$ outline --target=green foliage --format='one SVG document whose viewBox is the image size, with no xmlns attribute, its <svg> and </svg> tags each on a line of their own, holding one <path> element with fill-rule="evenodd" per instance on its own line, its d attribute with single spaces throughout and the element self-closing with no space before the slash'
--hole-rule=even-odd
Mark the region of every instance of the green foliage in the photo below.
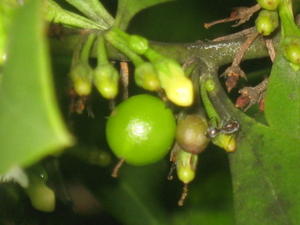
<svg viewBox="0 0 300 225">
<path fill-rule="evenodd" d="M 300 152 L 297 149 L 300 143 L 299 134 L 299 118 L 300 113 L 299 108 L 299 97 L 300 99 L 299 84 L 300 74 L 292 69 L 289 64 L 280 53 L 273 65 L 266 95 L 265 116 L 269 126 L 263 125 L 243 117 L 242 130 L 238 142 L 238 151 L 231 155 L 231 168 L 233 183 L 236 208 L 236 223 L 245 225 L 256 224 L 297 224 L 299 220 L 299 214 L 300 210 L 299 205 L 294 203 L 299 201 L 300 196 L 298 193 L 300 180 L 298 174 L 297 160 L 300 156 Z M 248 214 L 256 215 L 250 219 L 246 219 Z"/>
<path fill-rule="evenodd" d="M 208 145 L 208 151 L 195 155 L 182 151 L 178 154 L 177 167 L 178 179 L 188 183 L 193 180 L 189 187 L 190 191 L 184 208 L 176 208 L 182 186 L 178 180 L 171 182 L 166 181 L 169 165 L 163 160 L 152 165 L 139 167 L 123 166 L 118 180 L 113 180 L 110 175 L 113 166 L 111 162 L 111 153 L 97 147 L 109 148 L 104 139 L 104 127 L 110 112 L 107 102 L 102 99 L 94 101 L 93 97 L 98 95 L 84 96 L 85 101 L 79 98 L 82 107 L 88 111 L 91 102 L 95 115 L 94 120 L 84 115 L 67 117 L 73 132 L 82 147 L 76 146 L 65 153 L 61 160 L 66 182 L 77 180 L 93 191 L 94 197 L 101 205 L 101 213 L 107 213 L 125 225 L 185 225 L 190 224 L 233 225 L 233 198 L 235 210 L 235 224 L 240 225 L 297 225 L 300 220 L 299 163 L 300 153 L 298 149 L 300 145 L 300 72 L 285 57 L 284 45 L 280 45 L 275 62 L 273 63 L 265 100 L 265 111 L 260 122 L 233 107 L 232 100 L 223 90 L 217 72 L 220 65 L 214 65 L 214 58 L 224 41 L 219 45 L 209 44 L 201 46 L 210 50 L 204 54 L 188 51 L 198 45 L 183 45 L 179 47 L 170 45 L 153 43 L 139 36 L 132 36 L 131 46 L 119 39 L 111 40 L 110 32 L 102 33 L 104 29 L 113 26 L 125 30 L 134 16 L 144 9 L 172 0 L 119 0 L 115 19 L 106 11 L 102 4 L 96 0 L 82 2 L 74 0 L 65 0 L 91 20 L 54 4 L 58 11 L 51 11 L 49 19 L 69 25 L 90 28 L 89 32 L 100 35 L 102 39 L 101 48 L 94 50 L 94 39 L 90 44 L 83 61 L 90 71 L 95 67 L 100 76 L 93 80 L 104 97 L 113 98 L 118 94 L 118 74 L 109 59 L 125 59 L 119 53 L 115 54 L 110 44 L 125 54 L 134 63 L 136 84 L 146 89 L 158 91 L 160 84 L 166 91 L 174 85 L 177 91 L 178 78 L 187 79 L 181 67 L 173 58 L 180 58 L 182 62 L 196 58 L 196 64 L 200 65 L 195 77 L 191 73 L 191 79 L 196 90 L 201 75 L 201 97 L 209 118 L 209 123 L 219 129 L 223 120 L 228 116 L 234 118 L 240 123 L 241 129 L 238 133 L 219 135 L 220 139 L 212 139 L 213 143 L 234 152 L 229 154 L 230 175 L 225 153 Z M 1 146 L 0 175 L 15 165 L 26 167 L 35 163 L 46 156 L 54 154 L 73 144 L 73 139 L 67 130 L 59 112 L 55 94 L 66 88 L 62 77 L 68 78 L 66 71 L 56 74 L 51 73 L 48 53 L 44 35 L 43 6 L 39 0 L 27 0 L 24 6 L 18 9 L 10 25 L 9 44 L 7 49 L 9 56 L 5 66 L 0 68 L 1 77 L 0 90 L 0 140 Z M 46 181 L 37 180 L 29 174 L 30 186 L 25 191 L 36 210 L 53 211 L 56 197 L 61 201 L 65 196 L 55 189 L 55 193 L 46 185 Z M 283 35 L 299 34 L 299 30 L 294 23 L 291 11 L 288 6 L 293 1 L 281 0 L 287 3 L 285 8 L 279 7 Z M 114 150 L 120 158 L 132 157 L 134 161 L 153 162 L 165 155 L 165 151 L 153 160 L 148 158 L 151 154 L 153 143 L 148 143 L 150 147 L 145 150 L 145 146 L 139 146 L 139 153 L 135 154 L 136 146 L 124 155 L 121 150 Z M 240 43 L 228 41 L 227 52 L 222 56 L 232 59 L 233 52 Z M 120 131 L 116 131 L 112 142 L 123 147 L 125 142 L 120 141 Z M 89 79 L 88 94 L 92 93 L 92 76 L 85 72 L 80 73 Z M 14 202 L 21 201 L 14 190 L 8 189 Z M 163 128 L 153 134 L 160 139 L 167 129 Z M 255 51 L 250 49 L 245 59 L 255 57 Z M 100 163 L 99 152 L 105 153 L 105 163 Z M 98 65 L 90 60 L 90 56 L 98 55 Z M 52 75 L 58 79 L 57 89 L 53 86 Z M 72 153 L 82 161 L 77 161 L 71 157 L 72 164 L 68 159 Z M 143 104 L 136 104 L 128 109 L 134 111 Z M 105 82 L 109 83 L 112 89 L 103 93 L 106 87 Z M 160 113 L 158 117 L 160 126 L 165 122 Z M 129 90 L 131 94 L 141 92 L 134 87 Z M 152 59 L 144 53 L 157 52 Z M 157 80 L 156 74 L 158 70 L 164 79 Z M 114 125 L 117 129 L 121 129 L 122 121 Z M 171 105 L 175 112 L 183 108 Z M 61 223 L 65 220 L 59 216 L 55 220 Z M 48 182 L 55 180 L 50 174 Z M 198 62 L 199 56 L 206 59 Z M 173 118 L 171 128 L 175 130 Z M 200 11 L 205 14 L 206 6 Z M 194 94 L 199 98 L 198 89 Z M 207 7 L 215 4 L 207 2 Z M 112 135 L 114 131 L 108 131 L 108 135 Z M 58 189 L 59 185 L 54 182 L 54 186 Z M 101 71 L 105 65 L 110 67 Z M 146 111 L 151 111 L 154 107 L 150 107 Z M 72 224 L 71 218 L 66 224 Z M 167 21 L 166 14 L 162 18 Z M 155 18 L 154 23 L 161 20 Z M 55 173 L 54 177 L 62 177 Z M 197 105 L 197 110 L 203 109 Z M 258 76 L 261 80 L 262 73 Z M 232 178 L 233 194 L 231 187 Z"/>
</svg>

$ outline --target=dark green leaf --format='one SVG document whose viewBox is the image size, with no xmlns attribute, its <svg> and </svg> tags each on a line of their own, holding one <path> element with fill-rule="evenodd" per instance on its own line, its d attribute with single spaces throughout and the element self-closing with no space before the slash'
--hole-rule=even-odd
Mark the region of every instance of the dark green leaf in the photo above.
<svg viewBox="0 0 300 225">
<path fill-rule="evenodd" d="M 118 8 L 115 23 L 114 25 L 119 27 L 120 28 L 125 30 L 127 27 L 130 21 L 137 13 L 146 8 L 162 3 L 170 1 L 174 1 L 172 0 L 119 0 L 118 3 Z"/>
<path fill-rule="evenodd" d="M 236 218 L 236 224 L 241 225 L 254 225 L 258 224 L 273 225 L 297 224 L 300 220 L 300 208 L 298 203 L 300 200 L 299 183 L 300 185 L 299 166 L 300 152 L 297 150 L 300 145 L 300 141 L 294 137 L 283 134 L 280 130 L 275 130 L 253 122 L 243 122 L 243 129 L 239 136 L 239 143 L 237 152 L 230 155 L 230 160 L 233 183 Z"/>
<path fill-rule="evenodd" d="M 1 155 L 0 164 L 0 173 L 4 172 L 11 167 L 15 165 L 28 165 L 48 154 L 56 152 L 71 144 L 72 140 L 63 123 L 57 107 L 54 92 L 53 82 L 50 75 L 47 47 L 45 43 L 44 32 L 45 29 L 43 21 L 42 6 L 42 1 L 38 0 L 30 0 L 16 12 L 16 16 L 12 22 L 11 31 L 9 38 L 8 60 L 5 66 L 0 88 L 0 122 L 1 126 L 0 131 Z"/>
</svg>

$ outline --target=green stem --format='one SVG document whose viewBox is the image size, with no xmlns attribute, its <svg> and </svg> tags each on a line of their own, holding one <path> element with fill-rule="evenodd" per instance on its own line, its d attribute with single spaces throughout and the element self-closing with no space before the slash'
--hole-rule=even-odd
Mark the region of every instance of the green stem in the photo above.
<svg viewBox="0 0 300 225">
<path fill-rule="evenodd" d="M 97 43 L 97 64 L 100 65 L 107 64 L 109 63 L 108 58 L 106 52 L 105 41 L 103 35 L 99 35 Z"/>
<path fill-rule="evenodd" d="M 154 50 L 150 48 L 145 52 L 145 56 L 152 62 L 158 61 L 162 59 L 162 57 L 159 53 Z"/>
<path fill-rule="evenodd" d="M 113 19 L 103 6 L 98 0 L 64 0 L 66 1 L 77 9 L 85 15 L 95 21 L 103 27 L 109 28 L 110 27 L 111 27 L 114 21 Z"/>
<path fill-rule="evenodd" d="M 80 60 L 83 62 L 88 64 L 91 50 L 93 44 L 96 36 L 94 35 L 96 34 L 91 34 L 89 35 L 88 35 L 87 39 L 84 44 L 80 54 Z"/>
<path fill-rule="evenodd" d="M 66 25 L 87 29 L 91 29 L 106 30 L 108 26 L 102 26 L 102 25 L 90 20 L 75 13 L 65 10 L 56 3 L 55 1 L 51 0 L 47 0 L 46 3 L 45 14 L 46 12 L 46 19 L 51 22 L 64 24 Z"/>
<path fill-rule="evenodd" d="M 208 92 L 206 85 L 206 80 L 200 78 L 200 88 L 201 98 L 205 109 L 208 116 L 210 120 L 211 125 L 214 127 L 218 127 L 221 121 L 221 119 L 210 100 L 207 92 Z"/>
<path fill-rule="evenodd" d="M 294 18 L 292 4 L 292 0 L 282 0 L 281 4 L 279 6 L 279 14 L 281 19 L 282 29 L 282 35 L 283 37 L 287 36 L 291 36 L 300 35 L 300 30 L 296 24 Z"/>
<path fill-rule="evenodd" d="M 101 3 L 99 0 L 89 0 L 90 5 L 94 8 L 94 11 L 104 19 L 109 26 L 112 26 L 114 22 L 114 18 L 111 15 L 105 8 Z"/>
<path fill-rule="evenodd" d="M 121 36 L 120 35 L 115 29 L 113 29 L 111 30 L 105 34 L 105 39 L 109 42 L 116 48 L 122 52 L 134 63 L 136 67 L 143 63 L 144 63 L 144 61 L 140 56 L 135 53 L 129 48 L 127 46 L 127 41 Z"/>
</svg>

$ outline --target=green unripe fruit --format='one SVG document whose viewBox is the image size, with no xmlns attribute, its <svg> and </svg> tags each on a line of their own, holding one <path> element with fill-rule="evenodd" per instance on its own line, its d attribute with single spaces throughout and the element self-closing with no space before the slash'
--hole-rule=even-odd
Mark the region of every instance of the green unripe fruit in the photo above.
<svg viewBox="0 0 300 225">
<path fill-rule="evenodd" d="M 93 74 L 93 82 L 97 89 L 104 98 L 108 99 L 112 99 L 116 97 L 118 93 L 118 89 L 119 75 L 118 71 L 110 64 L 104 64 L 106 65 L 101 65 L 96 68 Z"/>
<path fill-rule="evenodd" d="M 278 17 L 278 13 L 275 11 L 262 10 L 259 14 L 255 22 L 257 31 L 261 34 L 265 36 L 269 35 L 278 27 L 279 23 Z"/>
<path fill-rule="evenodd" d="M 144 94 L 131 97 L 117 106 L 109 118 L 106 125 L 106 135 L 109 146 L 116 156 L 124 160 L 128 163 L 134 165 L 144 165 L 156 162 L 161 159 L 166 155 L 172 144 L 175 136 L 176 122 L 171 110 L 166 107 L 163 101 L 158 98 L 145 94 Z"/>
<path fill-rule="evenodd" d="M 198 156 L 194 154 L 188 152 L 182 151 L 184 150 L 178 149 L 176 155 L 176 161 L 177 175 L 179 180 L 186 184 L 190 183 L 195 177 L 196 173 L 196 169 L 198 158 Z"/>
<path fill-rule="evenodd" d="M 276 10 L 278 7 L 281 1 L 282 0 L 257 0 L 257 1 L 261 7 L 267 10 Z"/>
<path fill-rule="evenodd" d="M 149 47 L 148 40 L 145 38 L 138 35 L 130 35 L 129 40 L 129 48 L 133 51 L 138 54 L 143 54 L 147 51 Z"/>
<path fill-rule="evenodd" d="M 178 144 L 186 151 L 194 154 L 198 154 L 204 151 L 208 144 L 210 140 L 206 135 L 208 127 L 207 121 L 201 116 L 197 114 L 192 114 L 194 115 L 188 115 L 183 118 L 179 120 L 176 131 L 176 139 Z"/>
<path fill-rule="evenodd" d="M 135 68 L 135 81 L 137 85 L 147 90 L 152 91 L 158 91 L 160 88 L 160 82 L 157 75 L 156 71 L 152 64 L 148 62 L 146 62 L 139 65 Z"/>
</svg>

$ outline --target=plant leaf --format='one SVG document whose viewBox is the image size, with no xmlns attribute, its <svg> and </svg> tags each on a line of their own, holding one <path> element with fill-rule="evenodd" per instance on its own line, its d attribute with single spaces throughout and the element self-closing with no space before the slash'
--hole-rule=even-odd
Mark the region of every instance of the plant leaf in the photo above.
<svg viewBox="0 0 300 225">
<path fill-rule="evenodd" d="M 293 70 L 289 63 L 282 54 L 278 54 L 278 55 L 273 65 L 270 78 L 269 79 L 265 102 L 265 115 L 268 122 L 270 126 L 279 130 L 285 135 L 288 134 L 293 135 L 299 138 L 300 130 L 300 71 Z"/>
<path fill-rule="evenodd" d="M 56 152 L 61 149 L 72 144 L 72 139 L 65 127 L 60 116 L 55 98 L 53 82 L 50 75 L 49 62 L 47 48 L 43 33 L 45 29 L 43 21 L 42 6 L 42 1 L 36 0 L 30 0 L 22 7 L 17 11 L 11 25 L 11 29 L 8 46 L 8 60 L 4 67 L 3 75 L 0 88 L 0 122 L 1 126 L 0 131 L 1 155 L 0 162 L 0 174 L 6 171 L 11 167 L 17 165 L 27 166 L 35 161 L 48 154 Z"/>
<path fill-rule="evenodd" d="M 300 220 L 300 207 L 298 203 L 300 200 L 299 183 L 300 185 L 299 168 L 300 151 L 296 151 L 300 145 L 300 141 L 292 136 L 285 135 L 279 130 L 275 130 L 257 123 L 247 121 L 243 123 L 243 129 L 239 135 L 238 148 L 237 152 L 230 155 L 230 161 L 232 176 L 235 207 L 236 219 L 236 224 L 243 225 L 252 225 L 256 224 L 273 225 L 297 224 Z"/>
<path fill-rule="evenodd" d="M 270 126 L 263 125 L 250 118 L 240 111 L 236 109 L 221 87 L 219 87 L 218 92 L 210 96 L 213 101 L 218 108 L 224 110 L 233 118 L 237 119 L 241 125 L 238 136 L 236 152 L 229 154 L 232 179 L 236 220 L 236 224 L 241 225 L 254 225 L 258 224 L 271 225 L 289 225 L 298 224 L 300 220 L 300 206 L 298 203 L 300 200 L 299 183 L 300 185 L 299 168 L 300 151 L 297 151 L 300 145 L 300 139 L 295 132 L 298 125 L 290 121 L 298 118 L 294 115 L 281 118 L 282 122 L 277 122 L 275 118 L 279 119 L 276 114 L 285 105 L 297 108 L 297 104 L 280 102 L 273 102 L 272 111 L 268 116 Z M 277 91 L 274 95 L 278 93 L 284 93 L 289 97 L 289 90 L 293 93 L 294 89 L 284 89 L 288 87 L 278 84 Z M 272 71 L 272 76 L 275 74 L 277 63 Z M 212 78 L 217 82 L 219 82 L 216 75 Z M 288 68 L 288 73 L 293 73 Z M 289 130 L 289 132 L 283 131 L 284 129 Z M 285 120 L 288 125 L 284 124 Z"/>
<path fill-rule="evenodd" d="M 161 189 L 161 185 L 165 179 L 165 172 L 166 168 L 163 163 L 158 163 L 148 166 L 140 167 L 122 166 L 120 173 L 120 177 L 115 181 L 118 182 L 106 187 L 102 186 L 100 192 L 101 200 L 104 204 L 104 206 L 113 216 L 121 221 L 125 225 L 140 225 L 141 223 L 144 225 L 160 225 L 169 224 L 165 221 L 167 217 L 165 214 L 166 213 L 162 205 L 161 199 L 157 193 Z"/>
<path fill-rule="evenodd" d="M 130 21 L 137 13 L 146 8 L 162 3 L 172 1 L 174 0 L 142 0 L 144 1 L 138 0 L 119 0 L 118 3 L 118 8 L 115 23 L 114 25 L 120 28 L 125 30 L 127 27 Z"/>
</svg>

